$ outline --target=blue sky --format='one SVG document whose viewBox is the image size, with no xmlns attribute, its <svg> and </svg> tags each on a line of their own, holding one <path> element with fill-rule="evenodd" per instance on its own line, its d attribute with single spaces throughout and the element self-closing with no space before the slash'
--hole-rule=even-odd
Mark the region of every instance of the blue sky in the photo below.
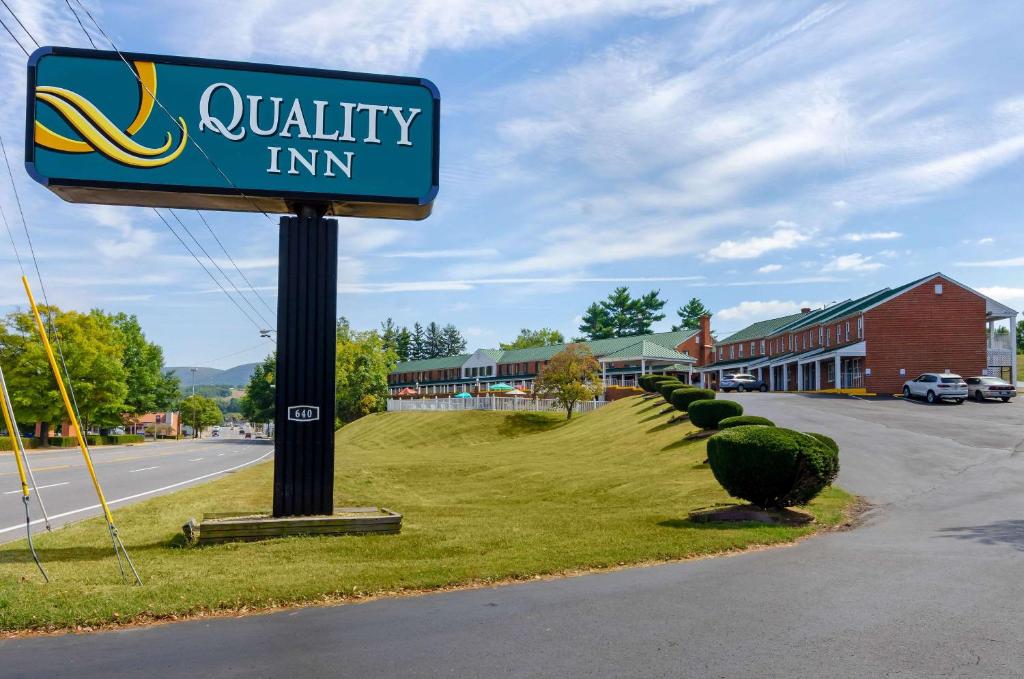
<svg viewBox="0 0 1024 679">
<path fill-rule="evenodd" d="M 390 315 L 400 324 L 434 320 L 459 325 L 472 346 L 494 346 L 524 327 L 550 326 L 574 334 L 584 307 L 622 283 L 639 292 L 659 288 L 672 310 L 697 295 L 716 312 L 713 325 L 723 334 L 756 320 L 861 294 L 939 270 L 1016 308 L 1024 308 L 1024 231 L 1020 225 L 1024 146 L 1024 50 L 1019 35 L 1024 6 L 1011 2 L 703 2 L 630 0 L 359 2 L 253 0 L 249 2 L 95 2 L 86 2 L 120 49 L 422 76 L 435 81 L 442 93 L 441 191 L 427 221 L 341 220 L 338 309 L 358 327 L 371 328 Z M 138 314 L 148 335 L 164 346 L 168 364 L 225 367 L 261 358 L 270 348 L 149 210 L 68 205 L 28 179 L 21 167 L 25 57 L 3 33 L 0 43 L 3 82 L 14 95 L 0 102 L 0 128 L 12 159 L 52 302 L 70 308 L 99 307 Z M 275 304 L 277 227 L 259 215 L 206 212 L 207 219 L 272 308 Z M 89 46 L 63 0 L 7 0 L 42 44 Z M 23 304 L 15 261 L 6 247 L 0 251 L 0 303 L 4 312 Z M 216 247 L 197 217 L 184 213 L 197 234 L 213 255 Z M 10 220 L 14 199 L 3 176 L 0 198 Z"/>
</svg>

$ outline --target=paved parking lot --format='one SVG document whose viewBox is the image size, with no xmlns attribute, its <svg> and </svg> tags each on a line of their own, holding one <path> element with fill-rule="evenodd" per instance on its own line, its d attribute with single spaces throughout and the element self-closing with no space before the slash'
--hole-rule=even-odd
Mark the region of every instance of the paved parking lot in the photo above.
<svg viewBox="0 0 1024 679">
<path fill-rule="evenodd" d="M 0 641 L 5 677 L 201 676 L 406 677 L 782 677 L 1021 677 L 1024 664 L 1021 623 L 1024 618 L 1024 454 L 1024 404 L 930 405 L 902 400 L 772 394 L 724 395 L 743 403 L 748 413 L 767 416 L 782 426 L 827 433 L 841 443 L 841 484 L 873 503 L 862 527 L 812 538 L 788 548 L 526 584 L 375 601 L 360 605 L 299 609 L 237 619 L 220 618 L 101 634 Z"/>
</svg>

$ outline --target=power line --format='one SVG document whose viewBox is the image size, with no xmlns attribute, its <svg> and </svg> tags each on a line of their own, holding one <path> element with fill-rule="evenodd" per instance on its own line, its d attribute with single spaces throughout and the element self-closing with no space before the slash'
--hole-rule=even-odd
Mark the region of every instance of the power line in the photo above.
<svg viewBox="0 0 1024 679">
<path fill-rule="evenodd" d="M 173 228 L 163 215 L 156 210 L 156 208 L 152 208 L 154 213 L 158 216 L 168 229 L 178 240 L 187 251 L 203 269 L 219 288 L 257 330 L 263 330 L 260 324 L 256 322 L 225 288 L 221 283 L 213 274 L 202 262 L 186 242 Z"/>
<path fill-rule="evenodd" d="M 40 44 L 22 22 L 15 12 L 11 8 L 5 0 L 0 0 L 3 5 L 14 18 L 17 23 L 33 42 L 37 48 L 40 47 Z"/>
<path fill-rule="evenodd" d="M 199 210 L 194 210 L 209 231 L 234 268 L 245 282 L 248 287 L 267 309 L 270 313 L 274 313 L 274 311 L 264 297 L 256 289 L 236 263 L 211 226 L 203 215 Z"/>
<path fill-rule="evenodd" d="M 7 25 L 0 18 L 0 26 L 2 26 L 18 46 L 25 54 L 27 56 L 29 56 L 29 52 L 25 48 Z"/>
<path fill-rule="evenodd" d="M 239 296 L 252 310 L 266 326 L 272 325 L 261 313 L 243 294 L 212 256 L 208 252 L 187 226 L 173 210 L 168 209 L 168 211 L 196 244 L 202 252 Z"/>
<path fill-rule="evenodd" d="M 80 0 L 75 0 L 76 4 L 84 11 L 100 33 L 107 41 L 141 86 L 182 133 L 186 135 L 186 130 L 180 121 L 175 118 L 143 81 L 113 41 L 91 13 Z M 195 146 L 208 162 L 239 195 L 249 201 L 249 203 L 269 221 L 274 222 L 269 214 L 261 208 L 256 202 L 234 183 L 220 167 L 208 154 L 193 136 L 188 137 L 189 141 Z"/>
<path fill-rule="evenodd" d="M 47 309 L 47 322 L 50 327 L 50 333 L 53 334 L 61 364 L 74 410 L 74 417 L 81 421 L 80 412 L 75 393 L 73 383 L 63 352 L 63 343 L 57 327 L 53 319 L 53 310 L 48 300 L 48 296 L 27 222 L 17 189 L 13 173 L 2 137 L 0 137 L 0 148 L 9 177 L 12 190 L 21 220 L 43 299 L 45 305 Z M 24 268 L 21 264 L 19 255 L 19 265 L 24 273 Z"/>
<path fill-rule="evenodd" d="M 199 362 L 202 364 L 208 364 L 227 358 L 248 352 L 266 346 L 266 343 L 261 343 L 256 345 L 214 358 L 206 360 L 205 362 Z"/>
<path fill-rule="evenodd" d="M 86 29 L 79 16 L 70 3 L 70 0 L 64 0 L 69 9 L 75 17 L 78 24 L 83 32 L 86 36 L 89 42 L 93 49 L 98 49 L 91 35 Z"/>
<path fill-rule="evenodd" d="M 245 311 L 204 264 L 181 236 L 173 229 L 168 221 L 154 207 L 154 211 L 169 230 L 228 298 L 259 331 L 264 329 Z M 127 67 L 132 75 L 181 131 L 185 133 L 181 125 L 170 113 L 142 81 L 112 40 L 106 33 L 92 14 L 79 0 L 75 0 L 99 31 L 107 40 Z M 236 292 L 253 310 L 267 326 L 271 325 L 241 292 L 174 211 L 168 210 Z M 196 211 L 225 254 L 253 292 L 269 310 L 270 308 L 241 271 L 204 217 Z M 266 217 L 270 219 L 269 215 L 263 211 L 235 185 L 208 155 L 192 136 L 191 140 L 208 161 L 242 196 L 246 198 Z M 64 0 L 90 43 L 95 48 L 95 43 L 70 0 Z"/>
</svg>

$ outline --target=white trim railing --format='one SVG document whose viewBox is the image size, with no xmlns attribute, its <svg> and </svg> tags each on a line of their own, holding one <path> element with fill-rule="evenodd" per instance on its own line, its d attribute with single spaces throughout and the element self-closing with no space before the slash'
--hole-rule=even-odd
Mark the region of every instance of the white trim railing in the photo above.
<svg viewBox="0 0 1024 679">
<path fill-rule="evenodd" d="M 417 411 L 452 411 L 475 410 L 506 411 L 564 412 L 564 408 L 554 399 L 490 396 L 486 397 L 448 398 L 387 399 L 387 408 L 388 412 Z M 591 412 L 606 404 L 606 401 L 582 401 L 575 404 L 574 414 Z"/>
</svg>

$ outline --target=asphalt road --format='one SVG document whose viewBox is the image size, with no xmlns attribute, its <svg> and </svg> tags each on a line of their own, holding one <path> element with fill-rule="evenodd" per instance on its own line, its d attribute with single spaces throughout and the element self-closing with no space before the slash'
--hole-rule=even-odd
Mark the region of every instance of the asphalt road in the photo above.
<svg viewBox="0 0 1024 679">
<path fill-rule="evenodd" d="M 191 440 L 154 442 L 128 446 L 98 446 L 91 449 L 94 465 L 106 498 L 113 508 L 214 478 L 218 475 L 270 456 L 272 449 L 269 441 L 256 439 L 244 440 L 236 433 L 224 428 L 222 437 Z M 80 450 L 76 447 L 47 452 L 30 451 L 28 458 L 53 527 L 102 514 Z M 15 461 L 11 454 L 0 455 L 0 542 L 20 539 L 25 535 L 24 512 Z M 35 530 L 45 531 L 39 506 L 33 498 L 30 508 Z"/>
<path fill-rule="evenodd" d="M 896 400 L 876 401 L 774 394 L 735 395 L 751 414 L 766 415 L 780 424 L 832 434 L 842 445 L 840 483 L 875 503 L 861 527 L 803 541 L 795 546 L 727 557 L 510 586 L 377 601 L 359 605 L 302 609 L 244 618 L 203 620 L 110 633 L 16 640 L 0 643 L 4 677 L 397 677 L 949 677 L 1020 677 L 1024 671 L 1024 454 L 1024 403 L 929 406 Z"/>
</svg>

